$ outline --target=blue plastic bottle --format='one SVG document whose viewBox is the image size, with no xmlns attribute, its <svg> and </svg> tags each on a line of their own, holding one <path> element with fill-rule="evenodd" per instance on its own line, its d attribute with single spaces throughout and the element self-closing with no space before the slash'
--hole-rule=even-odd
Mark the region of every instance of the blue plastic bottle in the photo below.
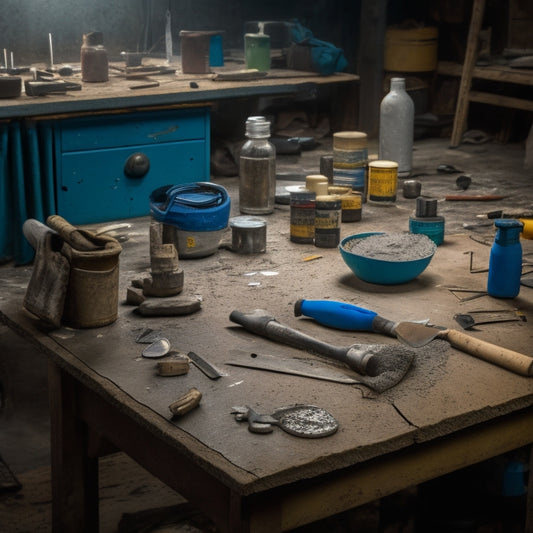
<svg viewBox="0 0 533 533">
<path fill-rule="evenodd" d="M 520 242 L 520 236 L 523 226 L 521 221 L 513 219 L 495 219 L 495 225 L 497 229 L 494 243 L 491 249 L 489 264 L 488 283 L 487 288 L 488 294 L 494 297 L 505 298 L 514 298 L 519 294 L 520 288 L 520 280 L 522 268 L 522 248 Z"/>
</svg>

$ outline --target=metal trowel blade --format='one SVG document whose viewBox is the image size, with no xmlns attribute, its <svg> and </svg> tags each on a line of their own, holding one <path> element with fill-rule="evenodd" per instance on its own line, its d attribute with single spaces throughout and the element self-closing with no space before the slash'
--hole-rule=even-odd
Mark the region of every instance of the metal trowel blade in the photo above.
<svg viewBox="0 0 533 533">
<path fill-rule="evenodd" d="M 422 347 L 428 344 L 436 338 L 442 335 L 443 330 L 438 328 L 424 325 L 419 323 L 407 322 L 400 322 L 395 327 L 394 332 L 397 338 L 409 346 L 416 348 Z"/>
<path fill-rule="evenodd" d="M 399 383 L 408 371 L 414 354 L 406 354 L 404 349 L 399 349 L 399 355 L 398 364 L 395 368 L 376 376 L 365 376 L 353 373 L 352 376 L 347 374 L 350 370 L 337 369 L 326 364 L 309 359 L 288 358 L 281 356 L 262 354 L 240 350 L 235 350 L 230 353 L 235 358 L 225 363 L 229 365 L 287 374 L 346 384 L 358 384 L 366 386 L 376 392 L 380 393 L 391 388 Z"/>
<path fill-rule="evenodd" d="M 290 358 L 267 354 L 259 354 L 255 352 L 250 352 L 242 350 L 235 350 L 231 352 L 232 359 L 225 363 L 228 365 L 287 374 L 340 383 L 351 384 L 364 383 L 359 379 L 348 376 L 344 371 L 305 359 Z"/>
</svg>

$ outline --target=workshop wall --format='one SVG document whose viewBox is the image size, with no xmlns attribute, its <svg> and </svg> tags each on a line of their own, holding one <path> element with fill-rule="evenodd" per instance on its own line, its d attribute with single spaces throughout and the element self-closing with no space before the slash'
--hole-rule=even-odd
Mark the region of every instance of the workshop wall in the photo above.
<svg viewBox="0 0 533 533">
<path fill-rule="evenodd" d="M 335 44 L 344 49 L 350 66 L 347 70 L 355 73 L 359 27 L 360 0 L 317 0 L 313 2 L 298 0 L 288 2 L 280 0 L 116 0 L 112 2 L 105 0 L 3 0 L 0 24 L 0 50 L 13 51 L 16 66 L 48 61 L 49 55 L 48 34 L 52 33 L 55 63 L 78 62 L 83 34 L 89 31 L 103 31 L 106 48 L 111 60 L 119 60 L 121 51 L 149 51 L 156 55 L 164 53 L 165 12 L 170 6 L 175 55 L 179 53 L 179 31 L 183 29 L 190 30 L 224 30 L 224 46 L 228 48 L 243 48 L 244 22 L 250 20 L 289 20 L 295 18 L 312 30 L 316 37 Z"/>
</svg>

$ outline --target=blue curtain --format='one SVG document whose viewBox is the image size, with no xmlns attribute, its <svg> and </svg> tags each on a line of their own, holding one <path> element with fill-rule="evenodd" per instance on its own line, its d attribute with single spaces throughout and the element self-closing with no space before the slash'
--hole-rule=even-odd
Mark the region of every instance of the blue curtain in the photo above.
<svg viewBox="0 0 533 533">
<path fill-rule="evenodd" d="M 0 261 L 14 260 L 17 265 L 31 262 L 35 252 L 24 237 L 22 231 L 23 222 L 30 217 L 44 222 L 49 215 L 56 212 L 54 189 L 53 127 L 51 122 L 22 119 L 0 124 L 0 166 L 1 170 L 0 183 Z"/>
</svg>

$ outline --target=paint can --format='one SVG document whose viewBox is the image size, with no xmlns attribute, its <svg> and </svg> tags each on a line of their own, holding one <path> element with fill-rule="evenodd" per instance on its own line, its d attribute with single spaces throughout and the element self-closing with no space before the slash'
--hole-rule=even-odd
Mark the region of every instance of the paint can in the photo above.
<svg viewBox="0 0 533 533">
<path fill-rule="evenodd" d="M 316 193 L 303 188 L 302 190 L 290 192 L 290 241 L 301 244 L 313 244 L 315 235 L 315 219 Z"/>
<path fill-rule="evenodd" d="M 362 193 L 364 202 L 366 197 L 368 154 L 368 148 L 367 133 L 356 131 L 342 131 L 333 134 L 333 184 L 341 186 L 349 186 L 355 191 Z"/>
<path fill-rule="evenodd" d="M 232 232 L 232 251 L 242 254 L 247 254 L 264 253 L 266 250 L 266 221 L 260 217 L 250 216 L 238 216 L 230 219 L 229 222 Z"/>
<path fill-rule="evenodd" d="M 369 163 L 368 172 L 368 200 L 377 203 L 386 203 L 395 202 L 396 200 L 398 173 L 398 163 L 394 161 L 378 160 Z"/>
<path fill-rule="evenodd" d="M 319 196 L 316 198 L 315 213 L 315 246 L 323 248 L 333 248 L 338 246 L 340 241 L 340 232 L 342 205 L 340 197 L 335 195 L 329 195 L 327 196 Z"/>
</svg>

